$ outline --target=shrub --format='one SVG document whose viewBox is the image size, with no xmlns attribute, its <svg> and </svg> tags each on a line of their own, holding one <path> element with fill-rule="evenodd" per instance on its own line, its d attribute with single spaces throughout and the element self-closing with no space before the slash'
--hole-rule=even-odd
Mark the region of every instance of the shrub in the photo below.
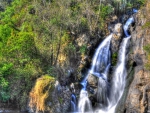
<svg viewBox="0 0 150 113">
<path fill-rule="evenodd" d="M 80 48 L 80 52 L 83 56 L 84 55 L 87 49 L 87 46 L 86 45 L 82 45 Z"/>
<path fill-rule="evenodd" d="M 34 109 L 35 107 L 37 111 L 45 111 L 46 109 L 46 104 L 45 106 L 47 98 L 51 95 L 49 94 L 52 90 L 54 86 L 55 79 L 52 77 L 48 75 L 45 75 L 43 76 L 38 79 L 37 80 L 35 85 L 33 89 L 31 90 L 30 95 L 30 99 L 29 106 Z"/>
<path fill-rule="evenodd" d="M 117 59 L 118 53 L 116 52 L 112 54 L 112 65 L 115 66 L 117 62 Z"/>
<path fill-rule="evenodd" d="M 9 86 L 8 75 L 12 73 L 12 69 L 13 65 L 12 63 L 1 63 L 0 66 L 0 101 L 4 102 L 8 101 L 10 97 L 9 90 Z"/>
</svg>

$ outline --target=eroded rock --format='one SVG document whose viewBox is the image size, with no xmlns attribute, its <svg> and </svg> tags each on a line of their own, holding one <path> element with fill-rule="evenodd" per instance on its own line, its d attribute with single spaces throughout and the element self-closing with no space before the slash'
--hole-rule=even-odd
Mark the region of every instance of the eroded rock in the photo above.
<svg viewBox="0 0 150 113">
<path fill-rule="evenodd" d="M 145 18 L 142 17 L 142 11 L 138 11 L 140 12 L 135 16 L 136 23 L 135 28 L 135 30 L 133 30 L 131 35 L 132 37 L 131 39 L 132 43 L 131 48 L 132 46 L 132 57 L 136 65 L 134 69 L 135 70 L 134 74 L 134 78 L 129 89 L 129 92 L 127 96 L 126 103 L 125 108 L 126 106 L 126 113 L 149 113 L 150 111 L 150 105 L 149 100 L 150 100 L 149 96 L 150 92 L 150 87 L 149 83 L 150 79 L 149 75 L 150 75 L 149 71 L 146 70 L 144 65 L 147 61 L 147 59 L 145 51 L 143 50 L 143 46 L 149 43 L 150 41 L 148 34 L 147 35 L 145 31 L 142 27 L 146 21 L 145 22 Z"/>
<path fill-rule="evenodd" d="M 113 32 L 113 34 L 114 32 L 113 37 L 111 41 L 111 49 L 113 53 L 117 52 L 119 48 L 119 43 L 120 45 L 122 35 L 123 33 L 122 24 L 121 23 L 117 23 L 114 27 Z"/>
</svg>

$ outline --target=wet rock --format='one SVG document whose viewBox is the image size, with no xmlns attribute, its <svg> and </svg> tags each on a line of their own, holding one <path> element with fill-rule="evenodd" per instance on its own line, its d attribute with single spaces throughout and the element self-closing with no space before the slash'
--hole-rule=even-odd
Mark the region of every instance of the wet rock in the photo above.
<svg viewBox="0 0 150 113">
<path fill-rule="evenodd" d="M 4 9 L 1 5 L 0 7 L 0 11 L 4 11 Z"/>
<path fill-rule="evenodd" d="M 55 85 L 55 92 L 59 93 L 60 92 L 61 92 L 62 87 L 61 86 L 58 80 L 57 82 L 56 80 Z"/>
<path fill-rule="evenodd" d="M 120 45 L 122 35 L 123 33 L 122 24 L 121 23 L 117 23 L 114 27 L 113 32 L 113 34 L 114 32 L 113 37 L 111 41 L 111 49 L 113 53 L 117 52 L 119 48 L 119 43 Z"/>
<path fill-rule="evenodd" d="M 61 92 L 58 92 L 56 91 L 57 89 L 53 92 L 52 96 L 52 104 L 48 104 L 51 105 L 49 111 L 51 113 L 66 113 L 70 106 L 71 95 L 72 93 L 69 89 L 68 87 L 61 87 Z M 51 103 L 51 102 L 47 102 L 50 103 Z"/>
<path fill-rule="evenodd" d="M 93 87 L 97 87 L 97 82 L 98 84 L 97 78 L 98 77 L 96 77 L 91 74 L 89 75 L 87 80 L 89 85 Z"/>
<path fill-rule="evenodd" d="M 137 53 L 138 54 L 135 54 L 134 60 L 135 58 L 136 65 L 143 65 L 143 60 L 141 54 Z"/>
<path fill-rule="evenodd" d="M 113 32 L 114 32 L 114 33 L 113 37 L 117 39 L 120 38 L 121 38 L 122 34 L 123 34 L 122 25 L 121 23 L 116 23 L 118 24 L 115 24 Z"/>
</svg>

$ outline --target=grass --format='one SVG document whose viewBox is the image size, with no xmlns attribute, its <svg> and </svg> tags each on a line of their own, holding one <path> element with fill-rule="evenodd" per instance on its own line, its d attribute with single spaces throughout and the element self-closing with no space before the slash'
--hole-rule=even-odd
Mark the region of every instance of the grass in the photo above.
<svg viewBox="0 0 150 113">
<path fill-rule="evenodd" d="M 36 108 L 37 111 L 45 111 L 46 109 L 46 105 L 45 105 L 47 98 L 51 95 L 49 94 L 50 92 L 53 88 L 55 80 L 54 78 L 48 75 L 45 75 L 37 79 L 36 83 L 34 87 L 30 93 L 30 101 L 29 106 L 32 108 Z"/>
</svg>

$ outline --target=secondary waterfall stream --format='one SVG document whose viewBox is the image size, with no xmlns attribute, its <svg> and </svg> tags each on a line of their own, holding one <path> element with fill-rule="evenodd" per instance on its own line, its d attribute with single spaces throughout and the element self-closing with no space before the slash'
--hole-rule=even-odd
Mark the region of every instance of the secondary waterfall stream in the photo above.
<svg viewBox="0 0 150 113">
<path fill-rule="evenodd" d="M 126 22 L 124 26 L 123 27 L 125 38 L 123 38 L 121 43 L 120 46 L 118 54 L 118 59 L 116 67 L 113 73 L 112 78 L 109 82 L 108 80 L 108 76 L 111 64 L 111 55 L 110 48 L 111 40 L 113 36 L 113 33 L 112 33 L 108 36 L 105 39 L 98 47 L 93 57 L 92 62 L 91 68 L 89 70 L 87 74 L 81 83 L 82 87 L 80 94 L 79 100 L 78 102 L 78 106 L 77 110 L 72 111 L 78 113 L 115 113 L 115 109 L 118 103 L 122 96 L 126 82 L 127 71 L 126 70 L 126 49 L 128 46 L 128 41 L 129 41 L 131 37 L 129 33 L 128 32 L 129 25 L 130 25 L 134 22 L 134 18 L 132 17 L 130 17 Z M 98 83 L 97 85 L 96 98 L 98 105 L 98 107 L 94 108 L 92 108 L 92 105 L 89 98 L 87 88 L 88 81 L 87 80 L 89 76 L 90 75 L 97 77 Z M 137 10 L 133 11 L 136 12 L 137 12 Z M 74 103 L 71 105 L 74 106 Z"/>
<path fill-rule="evenodd" d="M 114 113 L 115 111 L 115 109 L 122 95 L 124 90 L 126 80 L 125 82 L 125 79 L 127 74 L 125 64 L 126 58 L 125 60 L 126 53 L 126 49 L 129 38 L 130 40 L 130 35 L 129 37 L 123 39 L 119 52 L 119 56 L 117 66 L 114 72 L 112 82 L 111 80 L 110 96 L 108 98 L 109 100 L 108 105 L 107 107 L 97 111 L 99 111 L 99 113 Z"/>
</svg>

